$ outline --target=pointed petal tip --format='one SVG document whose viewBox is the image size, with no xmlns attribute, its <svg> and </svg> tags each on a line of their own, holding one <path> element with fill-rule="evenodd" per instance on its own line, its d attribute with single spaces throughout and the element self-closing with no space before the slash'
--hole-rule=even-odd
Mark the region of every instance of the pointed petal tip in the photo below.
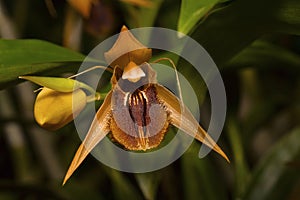
<svg viewBox="0 0 300 200">
<path fill-rule="evenodd" d="M 63 181 L 62 186 L 64 186 L 70 177 L 70 176 L 67 175 L 69 174 L 66 174 Z"/>
<path fill-rule="evenodd" d="M 30 76 L 18 76 L 19 79 L 29 80 L 27 79 L 30 78 Z"/>
<path fill-rule="evenodd" d="M 64 180 L 62 184 L 62 186 L 64 186 L 67 180 Z"/>
<path fill-rule="evenodd" d="M 66 174 L 65 175 L 64 179 L 62 183 L 62 186 L 64 186 L 71 176 L 73 174 L 74 170 L 70 167 L 72 166 L 73 162 L 72 162 Z M 72 169 L 72 171 L 70 170 Z"/>
<path fill-rule="evenodd" d="M 121 29 L 121 32 L 126 31 L 128 31 L 128 29 L 124 24 Z"/>
<path fill-rule="evenodd" d="M 230 161 L 226 154 L 225 154 L 221 148 L 217 145 L 215 145 L 213 149 L 213 150 L 223 157 L 229 164 L 230 162 Z"/>
<path fill-rule="evenodd" d="M 80 163 L 78 165 L 78 160 L 76 158 L 76 154 L 75 157 L 72 161 L 66 173 L 63 181 L 62 186 L 64 186 L 66 182 L 67 182 L 74 172 L 78 167 Z"/>
<path fill-rule="evenodd" d="M 220 154 L 229 164 L 230 162 L 230 161 L 226 154 L 222 151 L 222 154 Z"/>
<path fill-rule="evenodd" d="M 226 158 L 225 158 L 228 163 L 230 164 L 231 163 L 228 157 L 226 155 Z"/>
</svg>

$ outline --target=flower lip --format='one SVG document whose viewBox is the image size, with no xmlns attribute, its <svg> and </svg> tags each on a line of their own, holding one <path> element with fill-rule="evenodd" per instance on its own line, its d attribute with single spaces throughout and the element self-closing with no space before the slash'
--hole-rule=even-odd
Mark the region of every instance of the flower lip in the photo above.
<svg viewBox="0 0 300 200">
<path fill-rule="evenodd" d="M 135 83 L 141 79 L 141 78 L 146 76 L 145 72 L 137 65 L 134 62 L 130 61 L 126 67 L 125 67 L 122 75 L 122 79 L 126 79 L 130 81 L 131 82 Z"/>
</svg>

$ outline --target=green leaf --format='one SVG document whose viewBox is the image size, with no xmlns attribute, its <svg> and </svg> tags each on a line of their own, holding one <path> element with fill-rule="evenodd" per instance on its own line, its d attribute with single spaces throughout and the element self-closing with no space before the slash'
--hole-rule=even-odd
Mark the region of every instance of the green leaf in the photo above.
<svg viewBox="0 0 300 200">
<path fill-rule="evenodd" d="M 153 0 L 149 2 L 151 2 L 151 6 L 149 7 L 136 7 L 135 5 L 131 5 L 127 3 L 124 3 L 124 7 L 128 13 L 128 15 L 125 19 L 130 28 L 147 27 L 153 26 L 154 23 L 159 10 L 161 5 L 163 1 L 161 0 Z"/>
<path fill-rule="evenodd" d="M 142 27 L 153 26 L 155 20 L 160 8 L 163 1 L 164 0 L 153 0 L 151 1 L 153 5 L 153 6 L 149 8 L 145 8 L 143 7 L 139 9 L 138 17 L 134 18 L 136 19 L 139 19 L 139 27 Z"/>
<path fill-rule="evenodd" d="M 258 40 L 253 43 L 247 48 L 242 51 L 238 54 L 223 67 L 227 69 L 230 68 L 237 68 L 250 67 L 254 67 L 258 69 L 278 67 L 284 66 L 286 68 L 292 69 L 296 69 L 300 70 L 300 56 L 289 50 L 273 44 L 269 43 L 265 41 Z"/>
<path fill-rule="evenodd" d="M 227 121 L 228 121 L 227 126 L 227 130 L 231 145 L 234 159 L 233 162 L 235 170 L 235 199 L 240 199 L 242 194 L 244 193 L 248 182 L 250 177 L 249 168 L 246 161 L 243 144 L 241 136 L 242 136 L 238 124 L 237 120 L 235 117 L 231 116 Z"/>
<path fill-rule="evenodd" d="M 31 74 L 35 74 L 40 75 L 38 74 L 49 75 L 57 75 L 61 73 L 68 72 L 76 72 L 77 70 L 80 65 L 79 61 L 78 63 L 70 62 L 72 63 L 65 62 L 67 63 L 52 63 L 34 64 L 28 65 L 30 64 L 22 65 L 1 65 L 0 63 L 0 90 L 17 84 L 23 81 L 18 78 L 18 77 L 22 75 Z"/>
<path fill-rule="evenodd" d="M 75 72 L 77 68 L 85 58 L 85 56 L 79 53 L 73 51 L 48 42 L 39 40 L 0 40 L 0 89 L 19 83 L 18 77 L 22 75 L 32 74 L 57 75 L 63 72 Z M 91 59 L 92 62 L 96 62 L 97 60 Z"/>
<path fill-rule="evenodd" d="M 296 183 L 300 176 L 299 169 L 289 165 L 294 159 L 298 158 L 300 151 L 300 129 L 298 128 L 293 131 L 280 140 L 262 159 L 260 163 L 256 168 L 254 172 L 252 181 L 248 187 L 248 191 L 243 199 L 282 199 L 286 198 L 293 188 L 292 186 Z"/>
<path fill-rule="evenodd" d="M 269 7 L 270 8 L 266 10 L 266 20 L 267 18 L 265 25 L 267 28 L 277 32 L 284 32 L 284 33 L 300 35 L 300 1 L 296 0 L 278 0 L 276 1 L 271 1 Z"/>
<path fill-rule="evenodd" d="M 111 183 L 114 189 L 114 191 L 113 195 L 115 198 L 116 199 L 142 199 L 142 198 L 136 187 L 129 181 L 129 179 L 124 176 L 121 172 L 114 170 L 110 170 L 109 174 L 112 183 Z"/>
<path fill-rule="evenodd" d="M 178 23 L 178 31 L 185 34 L 188 34 L 200 19 L 202 19 L 217 3 L 221 0 L 182 0 L 181 3 L 180 13 Z"/>
<path fill-rule="evenodd" d="M 85 56 L 81 54 L 65 48 L 59 46 L 45 41 L 38 40 L 34 40 L 28 39 L 30 40 L 0 40 L 0 60 L 1 66 L 12 65 L 19 65 L 34 64 L 60 62 L 82 62 L 85 58 Z"/>
<path fill-rule="evenodd" d="M 145 173 L 135 174 L 135 177 L 140 188 L 146 200 L 154 200 L 156 195 L 156 194 L 159 184 L 161 178 L 161 174 L 158 172 L 152 172 L 150 173 Z"/>
<path fill-rule="evenodd" d="M 182 175 L 182 180 L 184 195 L 184 199 L 198 199 L 213 200 L 217 199 L 220 200 L 227 199 L 225 190 L 226 186 L 219 173 L 217 169 L 213 164 L 208 158 L 208 157 L 201 159 L 198 158 L 199 148 L 199 144 L 194 142 L 190 147 L 188 151 L 183 155 L 181 159 Z"/>
<path fill-rule="evenodd" d="M 217 65 L 221 66 L 238 53 L 262 35 L 280 31 L 280 32 L 289 33 L 300 34 L 300 8 L 300 1 L 296 0 L 267 0 L 263 1 L 257 0 L 245 0 L 243 1 L 234 1 L 229 6 L 211 14 L 203 23 L 199 24 L 191 36 L 203 46 L 213 58 Z"/>
<path fill-rule="evenodd" d="M 287 33 L 291 33 L 300 34 L 300 12 L 296 12 L 300 9 L 300 1 L 296 0 L 267 0 L 263 1 L 257 0 L 245 0 L 241 1 L 233 1 L 227 7 L 210 14 L 208 18 L 203 23 L 197 24 L 190 36 L 197 41 L 210 55 L 219 68 L 224 65 L 237 54 L 263 35 L 279 31 Z M 179 59 L 178 64 L 178 68 L 181 73 L 187 77 L 191 77 L 189 79 L 193 88 L 200 88 L 198 95 L 199 102 L 202 102 L 205 92 L 205 85 L 199 74 L 194 70 L 192 66 L 183 59 Z"/>
</svg>

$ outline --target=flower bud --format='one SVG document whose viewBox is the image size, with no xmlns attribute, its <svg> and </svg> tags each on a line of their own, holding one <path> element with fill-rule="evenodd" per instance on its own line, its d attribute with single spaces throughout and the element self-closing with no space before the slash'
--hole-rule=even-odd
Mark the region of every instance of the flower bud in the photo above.
<svg viewBox="0 0 300 200">
<path fill-rule="evenodd" d="M 46 129 L 54 131 L 64 126 L 70 122 L 83 110 L 86 105 L 87 100 L 86 95 L 80 88 L 72 92 L 60 92 L 44 87 L 41 91 L 37 96 L 34 107 L 34 116 L 37 123 L 42 127 Z"/>
</svg>

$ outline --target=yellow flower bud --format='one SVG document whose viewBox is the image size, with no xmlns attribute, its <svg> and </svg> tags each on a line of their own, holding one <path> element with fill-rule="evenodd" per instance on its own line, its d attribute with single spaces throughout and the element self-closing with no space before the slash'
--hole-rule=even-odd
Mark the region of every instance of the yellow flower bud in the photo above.
<svg viewBox="0 0 300 200">
<path fill-rule="evenodd" d="M 49 130 L 56 130 L 64 126 L 70 122 L 83 110 L 86 105 L 87 100 L 86 95 L 81 89 L 78 89 L 73 92 L 58 92 L 48 88 L 44 87 L 40 93 L 37 96 L 34 107 L 34 116 L 37 123 L 42 127 Z"/>
</svg>

